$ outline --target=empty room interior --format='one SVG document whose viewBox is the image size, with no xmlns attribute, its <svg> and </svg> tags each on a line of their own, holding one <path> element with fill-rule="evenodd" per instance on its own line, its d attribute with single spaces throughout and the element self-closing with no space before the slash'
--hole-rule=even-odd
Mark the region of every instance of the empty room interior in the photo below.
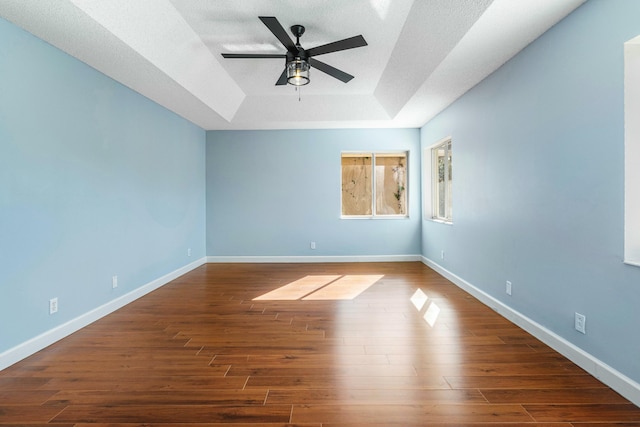
<svg viewBox="0 0 640 427">
<path fill-rule="evenodd" d="M 271 1 L 121 0 L 0 0 L 0 426 L 271 426 L 337 427 L 449 425 L 640 426 L 640 0 L 352 0 Z"/>
</svg>

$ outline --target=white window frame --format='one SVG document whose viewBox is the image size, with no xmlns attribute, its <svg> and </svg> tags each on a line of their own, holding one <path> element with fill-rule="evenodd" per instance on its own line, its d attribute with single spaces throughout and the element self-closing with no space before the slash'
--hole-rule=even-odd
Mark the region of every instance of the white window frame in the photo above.
<svg viewBox="0 0 640 427">
<path fill-rule="evenodd" d="M 371 163 L 371 178 L 372 182 L 371 195 L 371 215 L 344 215 L 342 207 L 343 202 L 342 189 L 340 193 L 340 219 L 404 219 L 409 218 L 409 154 L 409 150 L 400 150 L 398 151 L 378 151 L 374 152 L 368 151 L 347 151 L 341 152 L 340 158 L 342 163 L 343 156 L 351 156 L 355 157 L 366 156 L 370 156 L 372 160 Z M 376 214 L 376 177 L 375 173 L 376 161 L 376 156 L 383 157 L 405 156 L 406 181 L 404 186 L 405 198 L 405 214 Z M 340 169 L 340 182 L 342 187 L 342 166 Z"/>
<path fill-rule="evenodd" d="M 451 212 L 451 216 L 440 217 L 439 212 L 438 187 L 438 175 L 437 158 L 435 154 L 435 150 L 452 143 L 452 136 L 447 136 L 428 147 L 424 149 L 423 156 L 423 204 L 424 218 L 430 220 L 447 224 L 453 224 L 453 219 L 452 210 L 450 209 L 452 202 L 452 194 L 445 194 L 445 212 Z M 448 177 L 448 164 L 446 164 L 445 177 Z"/>
<path fill-rule="evenodd" d="M 624 110 L 625 134 L 624 171 L 624 263 L 640 267 L 640 170 L 638 166 L 640 162 L 640 124 L 637 119 L 640 114 L 640 80 L 638 76 L 640 72 L 640 35 L 624 44 Z"/>
</svg>

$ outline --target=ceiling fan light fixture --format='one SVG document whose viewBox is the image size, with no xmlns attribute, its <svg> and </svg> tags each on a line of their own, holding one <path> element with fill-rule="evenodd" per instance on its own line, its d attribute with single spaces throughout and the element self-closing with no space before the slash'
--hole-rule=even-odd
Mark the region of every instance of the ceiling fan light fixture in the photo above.
<svg viewBox="0 0 640 427">
<path fill-rule="evenodd" d="M 310 67 L 309 63 L 305 60 L 299 58 L 295 58 L 295 59 L 287 63 L 286 69 L 287 71 L 287 82 L 292 85 L 297 86 L 302 86 L 308 84 L 310 81 L 309 77 L 310 73 Z"/>
</svg>

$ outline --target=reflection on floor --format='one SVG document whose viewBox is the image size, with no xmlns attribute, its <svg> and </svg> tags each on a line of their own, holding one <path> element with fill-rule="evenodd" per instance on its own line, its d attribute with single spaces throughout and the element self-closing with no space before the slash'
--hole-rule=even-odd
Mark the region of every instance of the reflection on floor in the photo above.
<svg viewBox="0 0 640 427">
<path fill-rule="evenodd" d="M 434 326 L 437 320 L 440 310 L 439 306 L 433 301 L 430 301 L 428 296 L 421 289 L 417 289 L 412 296 L 410 300 L 420 313 L 427 303 L 427 307 L 424 312 L 423 319 L 432 327 Z"/>
</svg>

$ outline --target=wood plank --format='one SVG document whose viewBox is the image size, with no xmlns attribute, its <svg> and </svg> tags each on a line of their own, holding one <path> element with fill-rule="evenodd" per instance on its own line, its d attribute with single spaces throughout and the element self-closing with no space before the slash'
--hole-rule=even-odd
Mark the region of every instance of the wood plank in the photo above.
<svg viewBox="0 0 640 427">
<path fill-rule="evenodd" d="M 526 404 L 524 407 L 536 421 L 555 421 L 578 422 L 594 421 L 607 422 L 640 422 L 640 408 L 630 403 L 624 404 L 615 403 L 613 404 L 548 404 L 544 405 L 534 404 Z"/>
<path fill-rule="evenodd" d="M 66 408 L 64 407 L 54 407 L 38 405 L 5 405 L 4 403 L 0 403 L 0 424 L 6 424 L 13 425 L 22 424 L 47 423 Z"/>
<path fill-rule="evenodd" d="M 115 407 L 96 405 L 71 405 L 54 418 L 54 422 L 94 423 L 221 423 L 285 423 L 289 421 L 291 410 L 291 405 L 247 406 L 182 405 L 128 405 Z"/>
<path fill-rule="evenodd" d="M 41 405 L 57 393 L 57 390 L 12 390 L 10 391 L 0 391 L 0 405 Z"/>
<path fill-rule="evenodd" d="M 571 423 L 571 427 L 640 427 L 640 421 L 636 422 L 620 422 L 622 423 L 614 422 L 590 422 L 584 423 L 580 422 L 576 423 Z"/>
<path fill-rule="evenodd" d="M 534 421 L 521 405 L 494 405 L 486 404 L 482 405 L 472 404 L 463 405 L 455 404 L 421 405 L 396 405 L 386 404 L 384 405 L 294 405 L 292 415 L 292 422 L 300 422 L 319 421 L 323 423 L 365 423 L 370 425 L 380 423 L 382 419 L 389 423 L 413 423 L 417 424 L 425 421 L 447 423 L 478 423 L 527 422 Z"/>
<path fill-rule="evenodd" d="M 578 425 L 570 423 L 556 423 L 558 422 L 546 423 L 531 422 L 521 423 L 511 423 L 511 422 L 496 424 L 493 422 L 469 422 L 465 424 L 444 422 L 429 422 L 428 427 L 459 427 L 463 426 L 508 427 L 573 427 Z M 381 422 L 361 423 L 343 422 L 335 423 L 323 423 L 321 427 L 369 427 L 373 426 L 396 427 L 425 427 L 425 422 L 409 423 L 402 422 L 400 423 L 389 423 Z M 605 427 L 625 427 L 627 424 L 617 424 L 615 425 L 609 425 Z M 630 425 L 626 427 L 640 427 L 637 425 Z M 585 427 L 594 427 L 590 425 Z M 598 427 L 598 423 L 594 425 Z"/>
<path fill-rule="evenodd" d="M 451 389 L 443 377 L 419 377 L 415 376 L 399 377 L 381 377 L 341 376 L 326 375 L 317 377 L 305 376 L 277 377 L 260 376 L 262 377 L 249 377 L 246 385 L 246 389 L 268 389 L 272 390 L 295 389 L 307 389 L 311 388 L 322 389 L 339 387 L 346 390 L 357 389 L 367 389 L 378 388 L 387 390 L 400 389 Z"/>
<path fill-rule="evenodd" d="M 484 364 L 486 366 L 490 366 L 501 363 L 526 363 L 547 362 L 563 364 L 570 363 L 566 358 L 558 353 L 539 354 L 538 352 L 526 353 L 516 352 L 512 353 L 508 351 L 496 353 L 486 352 L 471 353 L 473 352 L 447 354 L 446 356 L 436 351 L 431 356 L 425 355 L 424 352 L 412 352 L 405 354 L 388 354 L 387 356 L 391 364 L 402 364 L 413 363 L 418 368 L 423 367 L 428 367 L 434 363 L 434 359 L 439 356 L 444 360 L 453 363 Z"/>
<path fill-rule="evenodd" d="M 246 366 L 253 366 L 257 367 L 272 366 L 280 366 L 299 365 L 311 367 L 344 366 L 357 365 L 390 365 L 389 358 L 385 355 L 373 355 L 355 354 L 339 352 L 340 353 L 310 354 L 300 354 L 294 355 L 290 354 L 260 355 L 249 355 L 243 365 Z M 229 363 L 225 356 L 216 357 L 213 362 L 221 360 L 225 363 Z"/>
<path fill-rule="evenodd" d="M 260 367 L 249 365 L 242 367 L 232 367 L 227 374 L 230 376 L 244 376 L 259 377 L 264 376 L 271 377 L 275 376 L 290 377 L 319 377 L 327 374 L 327 371 L 330 370 L 331 375 L 347 377 L 356 377 L 360 376 L 369 377 L 405 377 L 416 376 L 416 369 L 411 365 L 358 365 L 332 366 L 329 370 L 326 366 L 311 367 L 309 366 L 277 366 L 269 365 Z M 438 377 L 437 373 L 430 377 Z"/>
<path fill-rule="evenodd" d="M 472 403 L 486 403 L 484 396 L 476 390 L 390 389 L 373 388 L 375 389 L 314 389 L 292 390 L 269 390 L 266 404 L 281 404 L 290 403 L 298 405 L 309 405 L 313 404 L 326 405 L 360 404 L 364 405 L 383 404 L 406 404 L 419 405 L 432 403 L 436 404 L 449 403 L 467 404 Z"/>
<path fill-rule="evenodd" d="M 481 389 L 480 391 L 489 403 L 518 403 L 523 404 L 542 403 L 547 404 L 570 403 L 582 404 L 589 403 L 629 403 L 627 400 L 614 391 L 608 388 L 564 388 L 560 389 Z"/>
<path fill-rule="evenodd" d="M 545 388 L 558 388 L 562 389 L 581 388 L 606 388 L 606 386 L 592 376 L 586 375 L 523 375 L 519 376 L 467 376 L 445 377 L 448 383 L 455 389 L 465 388 L 486 389 L 525 389 L 532 388 L 536 389 Z"/>
<path fill-rule="evenodd" d="M 46 401 L 46 405 L 91 405 L 114 406 L 136 405 L 140 406 L 151 405 L 225 405 L 229 406 L 248 405 L 261 405 L 265 403 L 267 396 L 267 390 L 234 390 L 230 389 L 212 390 L 191 390 L 153 390 L 131 391 L 97 390 L 67 390 L 61 391 Z"/>
<path fill-rule="evenodd" d="M 534 362 L 512 363 L 495 363 L 490 365 L 485 363 L 471 363 L 460 362 L 456 363 L 438 363 L 421 365 L 415 368 L 418 376 L 425 376 L 442 375 L 447 377 L 458 376 L 529 376 L 533 373 L 539 373 L 542 375 L 586 375 L 585 371 L 570 362 Z"/>
<path fill-rule="evenodd" d="M 0 376 L 0 391 L 17 390 L 36 390 L 42 387 L 48 383 L 52 378 L 32 378 L 17 376 Z"/>
<path fill-rule="evenodd" d="M 134 423 L 78 423 L 71 425 L 60 425 L 60 427 L 145 427 L 323 427 L 322 423 L 273 423 L 269 422 L 247 423 L 226 422 L 220 423 L 216 422 L 210 423 L 187 423 L 189 424 L 169 422 L 171 423 L 153 423 L 153 425 Z M 567 425 L 554 425 L 544 424 L 545 427 L 564 427 Z M 22 427 L 45 427 L 43 426 L 32 426 L 31 425 Z M 47 424 L 46 427 L 50 427 L 54 424 Z M 515 427 L 524 427 L 522 426 L 512 426 Z"/>
<path fill-rule="evenodd" d="M 477 345 L 471 344 L 463 346 L 459 344 L 436 344 L 434 345 L 424 345 L 417 349 L 412 345 L 364 345 L 366 354 L 386 354 L 390 355 L 403 354 L 446 355 L 452 355 L 470 352 L 477 354 L 480 353 L 486 353 L 493 354 L 499 352 L 506 352 L 510 354 L 522 353 L 527 354 L 537 353 L 527 345 L 513 344 L 514 345 L 505 344 L 481 344 Z"/>
<path fill-rule="evenodd" d="M 171 376 L 163 377 L 145 376 L 147 377 L 115 376 L 110 377 L 82 375 L 84 376 L 55 377 L 41 389 L 52 390 L 104 390 L 127 391 L 154 390 L 176 390 L 229 389 L 233 390 L 242 389 L 248 378 L 245 377 Z"/>
</svg>

